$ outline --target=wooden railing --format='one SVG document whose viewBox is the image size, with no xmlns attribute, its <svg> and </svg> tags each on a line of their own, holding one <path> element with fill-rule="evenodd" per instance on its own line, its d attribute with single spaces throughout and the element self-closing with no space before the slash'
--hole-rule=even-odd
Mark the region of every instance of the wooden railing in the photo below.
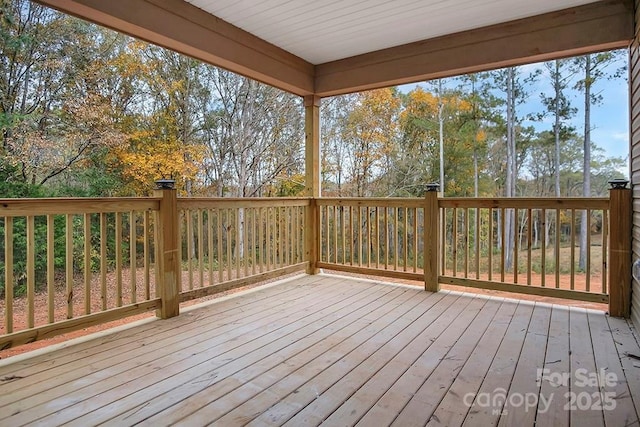
<svg viewBox="0 0 640 427">
<path fill-rule="evenodd" d="M 0 199 L 0 261 L 3 316 L 0 325 L 0 350 L 22 344 L 153 310 L 162 318 L 178 315 L 181 302 L 304 270 L 309 264 L 305 230 L 309 229 L 307 210 L 311 199 L 177 199 L 174 189 L 161 189 L 151 198 L 81 199 Z"/>
<path fill-rule="evenodd" d="M 320 253 L 318 267 L 341 271 L 414 280 L 423 280 L 425 199 L 407 199 L 382 198 L 374 199 L 350 198 L 323 198 L 316 201 L 319 210 L 320 222 L 319 232 L 320 238 Z"/>
<path fill-rule="evenodd" d="M 0 235 L 3 242 L 0 261 L 3 299 L 0 349 L 34 341 L 78 329 L 107 322 L 159 308 L 161 301 L 156 296 L 153 266 L 155 245 L 153 234 L 154 220 L 160 201 L 154 198 L 117 199 L 5 199 L 0 201 Z"/>
<path fill-rule="evenodd" d="M 179 315 L 181 302 L 301 271 L 316 272 L 319 268 L 424 282 L 425 289 L 437 292 L 440 283 L 609 303 L 611 315 L 624 316 L 628 311 L 630 296 L 630 189 L 611 190 L 611 198 L 581 199 L 478 199 L 438 198 L 436 192 L 428 192 L 425 199 L 302 198 L 250 199 L 178 199 L 174 189 L 161 188 L 148 198 L 88 199 L 0 199 L 0 283 L 3 292 L 0 349 L 2 349 L 156 309 L 159 317 L 165 318 Z M 582 224 L 586 233 L 584 264 L 580 265 L 579 230 Z"/>
<path fill-rule="evenodd" d="M 178 199 L 180 225 L 180 249 L 183 272 L 180 289 L 180 300 L 184 301 L 304 270 L 308 264 L 305 254 L 305 229 L 309 227 L 305 222 L 305 210 L 311 200 L 298 198 L 242 199 Z"/>
<path fill-rule="evenodd" d="M 630 252 L 627 248 L 631 237 L 626 227 L 618 227 L 630 214 L 630 190 L 614 189 L 610 198 L 572 198 L 550 199 L 501 198 L 493 199 L 471 198 L 437 198 L 434 193 L 427 193 L 427 199 L 392 199 L 326 198 L 315 200 L 319 210 L 319 256 L 316 265 L 321 268 L 354 273 L 424 281 L 426 290 L 438 290 L 440 284 L 462 286 L 604 303 L 610 302 L 610 312 L 623 317 L 628 310 Z M 585 234 L 584 245 L 580 244 L 580 227 Z"/>
<path fill-rule="evenodd" d="M 442 254 L 440 269 L 440 283 L 575 299 L 596 302 L 608 302 L 607 268 L 609 233 L 609 198 L 565 199 L 473 199 L 445 198 L 439 200 L 441 215 Z M 580 230 L 586 233 L 584 245 L 580 245 Z"/>
</svg>

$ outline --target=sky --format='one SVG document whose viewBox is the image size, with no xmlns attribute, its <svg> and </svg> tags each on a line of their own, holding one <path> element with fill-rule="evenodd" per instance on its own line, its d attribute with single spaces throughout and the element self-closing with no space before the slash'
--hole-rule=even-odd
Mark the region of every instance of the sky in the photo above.
<svg viewBox="0 0 640 427">
<path fill-rule="evenodd" d="M 621 78 L 613 79 L 599 79 L 592 88 L 593 92 L 599 92 L 603 97 L 602 103 L 598 105 L 592 105 L 591 132 L 591 138 L 594 143 L 605 150 L 607 157 L 620 157 L 628 160 L 629 154 L 629 100 L 627 76 L 626 71 Z M 522 113 L 544 111 L 540 96 L 541 91 L 549 95 L 552 89 L 548 76 L 542 75 L 529 91 L 530 95 L 528 102 L 522 106 Z M 584 105 L 583 94 L 576 90 L 571 90 L 568 97 L 572 106 L 579 109 L 571 122 L 579 134 L 584 134 Z M 607 68 L 611 72 L 623 65 L 627 65 L 627 55 L 622 55 L 621 59 Z M 529 122 L 537 128 L 550 129 L 550 123 L 541 123 Z M 541 63 L 524 66 L 524 69 L 544 68 Z"/>
</svg>

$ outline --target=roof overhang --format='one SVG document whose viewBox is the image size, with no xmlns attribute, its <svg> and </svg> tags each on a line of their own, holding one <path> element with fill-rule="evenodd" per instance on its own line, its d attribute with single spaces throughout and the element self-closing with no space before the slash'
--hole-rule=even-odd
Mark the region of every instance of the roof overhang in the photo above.
<svg viewBox="0 0 640 427">
<path fill-rule="evenodd" d="M 627 47 L 634 35 L 633 4 L 632 0 L 605 0 L 445 35 L 365 53 L 329 62 L 314 64 L 182 0 L 138 0 L 116 1 L 94 0 L 36 0 L 51 7 L 249 77 L 301 96 L 308 95 L 327 96 L 473 72 L 617 48 Z"/>
</svg>

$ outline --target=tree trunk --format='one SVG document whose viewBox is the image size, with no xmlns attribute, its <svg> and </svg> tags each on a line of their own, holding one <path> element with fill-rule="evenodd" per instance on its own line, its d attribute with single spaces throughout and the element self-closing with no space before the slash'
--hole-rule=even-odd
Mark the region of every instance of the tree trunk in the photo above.
<svg viewBox="0 0 640 427">
<path fill-rule="evenodd" d="M 509 68 L 507 72 L 507 132 L 506 143 L 507 147 L 505 197 L 515 197 L 516 168 L 515 137 L 516 118 L 515 111 L 515 69 Z M 505 254 L 505 269 L 511 269 L 513 262 L 513 250 L 515 238 L 514 223 L 515 220 L 513 208 L 505 210 L 504 232 L 505 240 L 502 247 Z"/>
<path fill-rule="evenodd" d="M 554 131 L 555 145 L 554 166 L 555 188 L 555 197 L 559 198 L 561 196 L 560 183 L 560 130 L 561 125 L 560 98 L 562 87 L 561 89 L 560 74 L 560 64 L 559 60 L 555 60 L 555 71 L 553 80 L 554 90 Z M 553 222 L 549 211 L 546 212 L 545 241 L 547 246 L 551 244 L 550 237 L 550 232 Z M 555 236 L 555 240 L 559 238 L 559 236 Z M 556 218 L 557 221 L 560 218 Z"/>
<path fill-rule="evenodd" d="M 586 54 L 585 59 L 584 108 L 585 108 L 584 115 L 585 124 L 584 125 L 584 141 L 583 148 L 584 152 L 583 167 L 583 197 L 591 197 L 590 169 L 591 159 L 590 123 L 591 103 L 591 56 Z M 590 231 L 588 228 L 588 212 L 584 209 L 581 216 L 580 239 L 579 264 L 579 269 L 586 272 L 587 236 Z"/>
</svg>

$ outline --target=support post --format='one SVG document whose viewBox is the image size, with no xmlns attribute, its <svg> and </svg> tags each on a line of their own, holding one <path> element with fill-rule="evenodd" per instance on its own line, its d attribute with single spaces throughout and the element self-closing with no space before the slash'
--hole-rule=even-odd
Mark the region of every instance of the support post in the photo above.
<svg viewBox="0 0 640 427">
<path fill-rule="evenodd" d="M 425 197 L 424 214 L 424 272 L 425 290 L 431 292 L 437 292 L 441 289 L 438 279 L 438 263 L 440 251 L 439 227 L 440 217 L 438 202 L 438 194 L 439 184 L 428 184 Z"/>
<path fill-rule="evenodd" d="M 320 217 L 316 199 L 320 197 L 321 193 L 320 182 L 320 116 L 319 112 L 320 104 L 320 98 L 313 95 L 304 97 L 305 113 L 305 195 L 311 198 L 311 202 L 306 211 L 305 244 L 305 249 L 306 259 L 309 263 L 307 270 L 307 274 L 317 274 L 319 271 L 317 264 L 320 251 Z"/>
<path fill-rule="evenodd" d="M 153 196 L 161 198 L 156 227 L 156 252 L 157 272 L 156 291 L 161 300 L 161 309 L 155 314 L 160 318 L 165 319 L 179 315 L 180 269 L 180 257 L 178 251 L 178 228 L 177 193 L 174 180 L 157 180 Z"/>
<path fill-rule="evenodd" d="M 631 280 L 632 276 L 631 265 L 632 204 L 632 190 L 626 187 L 628 181 L 617 179 L 609 182 L 611 186 L 610 193 L 610 246 L 608 267 L 609 273 L 609 312 L 610 316 L 628 318 L 630 314 L 631 296 Z"/>
</svg>

